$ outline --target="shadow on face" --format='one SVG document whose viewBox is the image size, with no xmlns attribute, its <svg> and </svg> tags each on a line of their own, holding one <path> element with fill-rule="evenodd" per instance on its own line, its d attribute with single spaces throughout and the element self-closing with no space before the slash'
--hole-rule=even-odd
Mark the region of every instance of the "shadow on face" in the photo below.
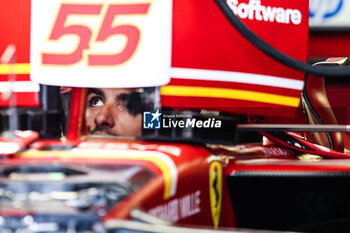
<svg viewBox="0 0 350 233">
<path fill-rule="evenodd" d="M 85 117 L 85 130 L 93 135 L 127 136 L 125 137 L 134 136 L 140 136 L 142 131 L 142 100 L 139 94 L 134 89 L 122 88 L 90 88 L 88 91 L 86 104 Z"/>
</svg>

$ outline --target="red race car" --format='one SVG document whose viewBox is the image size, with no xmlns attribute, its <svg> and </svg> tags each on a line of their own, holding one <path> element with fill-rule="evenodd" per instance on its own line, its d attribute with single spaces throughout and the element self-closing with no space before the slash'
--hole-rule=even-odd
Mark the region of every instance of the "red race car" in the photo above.
<svg viewBox="0 0 350 233">
<path fill-rule="evenodd" d="M 350 167 L 346 132 L 349 127 L 338 124 L 326 95 L 322 72 L 339 74 L 332 68 L 344 65 L 347 58 L 332 58 L 308 67 L 306 71 L 293 66 L 289 67 L 277 62 L 245 40 L 230 24 L 237 26 L 232 17 L 237 17 L 257 35 L 292 59 L 306 62 L 308 39 L 308 1 L 229 0 L 225 1 L 168 0 L 138 1 L 109 0 L 103 1 L 18 0 L 0 3 L 1 56 L 0 75 L 1 105 L 0 232 L 121 232 L 238 231 L 253 232 L 261 230 L 308 232 L 346 232 L 350 225 L 349 203 L 347 199 Z"/>
</svg>

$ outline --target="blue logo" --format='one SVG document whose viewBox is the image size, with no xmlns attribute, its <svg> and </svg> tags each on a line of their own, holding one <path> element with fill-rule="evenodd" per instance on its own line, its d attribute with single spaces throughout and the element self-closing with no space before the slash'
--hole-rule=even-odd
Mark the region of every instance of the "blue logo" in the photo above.
<svg viewBox="0 0 350 233">
<path fill-rule="evenodd" d="M 161 112 L 160 114 L 158 109 L 157 111 L 147 112 L 143 112 L 143 128 L 146 129 L 160 129 L 161 127 Z"/>
<path fill-rule="evenodd" d="M 334 17 L 340 12 L 343 6 L 343 0 L 310 0 L 310 2 L 309 7 L 310 5 L 309 13 L 310 19 L 317 18 L 324 20 Z"/>
</svg>

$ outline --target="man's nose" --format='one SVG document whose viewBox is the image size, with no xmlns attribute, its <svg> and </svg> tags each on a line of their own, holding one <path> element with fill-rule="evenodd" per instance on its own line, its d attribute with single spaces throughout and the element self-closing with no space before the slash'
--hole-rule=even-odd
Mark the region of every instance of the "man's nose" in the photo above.
<svg viewBox="0 0 350 233">
<path fill-rule="evenodd" d="M 100 110 L 96 116 L 95 121 L 95 123 L 97 126 L 109 128 L 113 128 L 115 124 L 115 116 L 113 106 L 111 106 L 106 104 L 100 108 Z"/>
</svg>

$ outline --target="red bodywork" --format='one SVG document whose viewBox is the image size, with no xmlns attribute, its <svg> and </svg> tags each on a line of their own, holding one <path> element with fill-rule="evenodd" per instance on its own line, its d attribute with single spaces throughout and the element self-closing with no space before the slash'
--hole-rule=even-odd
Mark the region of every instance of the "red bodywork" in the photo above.
<svg viewBox="0 0 350 233">
<path fill-rule="evenodd" d="M 270 143 L 254 143 L 226 147 L 217 145 L 213 146 L 137 141 L 129 141 L 106 139 L 85 139 L 81 137 L 82 131 L 85 90 L 80 88 L 73 89 L 68 127 L 67 139 L 53 140 L 34 140 L 37 135 L 31 134 L 14 142 L 20 144 L 21 152 L 3 153 L 3 164 L 13 165 L 30 164 L 92 165 L 132 165 L 144 167 L 154 175 L 150 181 L 121 201 L 101 217 L 103 222 L 113 219 L 129 219 L 131 209 L 140 208 L 149 213 L 164 220 L 178 224 L 215 227 L 235 227 L 288 230 L 316 222 L 313 218 L 294 221 L 295 217 L 299 212 L 283 212 L 283 202 L 276 204 L 265 202 L 267 196 L 277 200 L 277 196 L 288 196 L 288 190 L 278 189 L 278 185 L 288 184 L 289 180 L 278 182 L 272 181 L 268 183 L 279 191 L 274 198 L 274 190 L 258 186 L 258 189 L 250 189 L 243 185 L 254 187 L 261 177 L 288 177 L 315 178 L 319 182 L 324 177 L 347 176 L 350 170 L 350 163 L 346 160 L 327 160 L 323 158 L 348 158 L 350 155 L 318 147 L 300 138 L 294 139 L 310 148 L 305 149 L 289 144 L 282 139 L 269 134 L 264 134 Z M 181 33 L 175 35 L 173 67 L 200 69 L 228 70 L 234 65 L 235 71 L 247 72 L 256 67 L 258 73 L 267 68 L 267 75 L 286 75 L 296 80 L 303 80 L 302 74 L 280 65 L 258 52 L 256 56 L 257 63 L 251 64 L 244 59 L 236 58 L 245 64 L 232 64 L 233 61 L 219 62 L 215 54 L 220 49 L 229 54 L 234 53 L 235 47 L 225 49 L 230 40 L 222 37 L 224 43 L 211 37 L 212 41 L 195 39 L 206 37 L 206 33 L 210 34 L 217 26 L 207 27 L 209 15 L 186 14 L 198 20 L 204 20 L 203 27 L 194 29 L 183 27 L 181 20 L 188 22 L 188 18 L 178 16 L 183 13 L 180 6 L 186 5 L 189 12 L 195 1 L 183 0 L 174 5 L 176 20 L 174 30 L 183 30 L 184 35 L 189 36 L 185 30 L 192 30 L 193 38 L 181 37 Z M 164 95 L 163 106 L 180 107 L 186 103 L 188 108 L 201 108 L 204 102 L 210 109 L 217 108 L 223 110 L 219 104 L 226 104 L 227 99 L 222 99 L 187 97 L 179 103 L 178 96 Z M 246 89 L 252 91 L 260 91 L 262 85 L 244 85 L 221 82 L 203 81 L 184 80 L 175 78 L 169 84 L 175 86 L 192 86 Z M 5 44 L 15 43 L 17 47 L 17 63 L 29 63 L 29 47 L 23 47 L 23 42 L 28 38 L 29 31 L 21 31 L 20 36 L 17 31 L 14 36 L 0 44 L 0 54 L 5 48 Z M 282 33 L 282 38 L 274 40 L 273 36 L 266 38 L 301 60 L 306 60 L 307 36 L 304 36 L 298 51 L 285 45 L 286 35 Z M 255 102 L 240 99 L 231 101 L 236 106 L 227 112 L 241 112 L 236 107 L 243 106 L 248 107 L 243 113 L 257 113 Z M 270 87 L 263 90 L 272 94 L 282 94 L 292 97 L 299 95 L 301 90 L 281 89 Z M 212 1 L 202 1 L 199 8 L 214 8 L 211 13 L 220 17 L 219 21 L 229 26 Z M 25 13 L 17 16 L 27 18 L 31 7 L 26 0 L 16 0 L 16 6 L 21 5 Z M 0 14 L 2 23 L 11 21 L 17 8 L 7 8 L 9 14 Z M 222 168 L 222 173 L 215 167 L 214 180 L 211 179 L 211 165 L 218 162 Z M 330 220 L 329 214 L 315 211 L 322 221 Z M 348 213 L 338 214 L 334 219 L 349 218 Z M 289 111 L 282 113 L 280 109 L 269 115 L 288 115 Z M 215 176 L 223 181 L 221 185 L 214 187 Z M 251 53 L 256 53 L 255 49 L 241 39 Z M 177 51 L 193 50 L 190 57 L 187 53 L 180 54 Z M 281 107 L 274 104 L 265 104 L 259 107 Z M 255 26 L 259 33 L 264 33 L 264 27 Z M 304 24 L 298 33 L 303 33 L 308 24 Z M 28 213 L 14 211 L 15 215 L 27 215 Z M 275 224 L 282 219 L 287 224 L 283 225 Z M 6 25 L 0 25 L 0 30 L 6 30 Z M 12 215 L 0 209 L 0 214 Z M 203 52 L 209 44 L 216 44 Z M 321 191 L 327 190 L 327 186 L 321 186 Z M 181 44 L 182 40 L 187 40 L 188 44 Z M 239 205 L 241 200 L 247 207 Z M 249 202 L 257 205 L 248 207 Z M 1 31 L 2 36 L 9 31 Z M 299 183 L 292 179 L 291 184 Z M 217 192 L 219 187 L 223 188 L 221 192 Z M 21 20 L 26 22 L 28 29 L 29 21 Z M 238 37 L 235 32 L 231 36 Z M 276 207 L 281 207 L 278 213 Z M 266 63 L 271 65 L 265 68 Z M 102 181 L 105 177 L 99 177 Z M 249 180 L 250 177 L 257 180 Z M 270 221 L 265 221 L 271 217 Z"/>
</svg>

